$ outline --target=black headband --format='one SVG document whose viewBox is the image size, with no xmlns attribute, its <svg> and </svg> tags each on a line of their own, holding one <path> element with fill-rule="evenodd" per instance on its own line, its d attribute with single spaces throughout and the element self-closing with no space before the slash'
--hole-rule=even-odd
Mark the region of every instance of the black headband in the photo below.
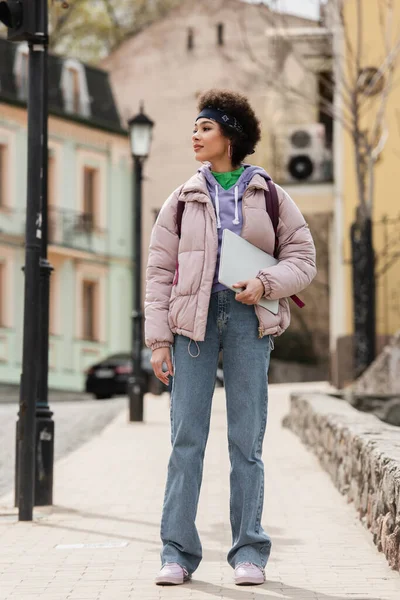
<svg viewBox="0 0 400 600">
<path fill-rule="evenodd" d="M 238 132 L 243 134 L 243 129 L 242 125 L 238 122 L 236 118 L 228 114 L 221 109 L 207 108 L 206 106 L 200 113 L 196 119 L 196 121 L 200 118 L 208 118 L 217 122 L 221 124 L 226 125 L 231 128 Z"/>
</svg>

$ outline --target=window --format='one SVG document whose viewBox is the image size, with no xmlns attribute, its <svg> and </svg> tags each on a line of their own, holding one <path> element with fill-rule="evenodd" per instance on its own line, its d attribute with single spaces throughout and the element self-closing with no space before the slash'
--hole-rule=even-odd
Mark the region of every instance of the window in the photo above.
<svg viewBox="0 0 400 600">
<path fill-rule="evenodd" d="M 217 41 L 219 46 L 225 45 L 224 44 L 224 25 L 221 23 L 220 22 L 217 26 Z"/>
<path fill-rule="evenodd" d="M 70 81 L 71 91 L 71 104 L 72 112 L 78 114 L 80 111 L 80 92 L 79 79 L 79 75 L 76 69 L 68 68 L 68 77 Z"/>
<path fill-rule="evenodd" d="M 189 51 L 193 50 L 194 44 L 194 32 L 192 27 L 188 28 L 187 37 L 187 50 Z"/>
<path fill-rule="evenodd" d="M 88 226 L 93 228 L 95 221 L 97 188 L 98 170 L 94 168 L 85 166 L 84 168 L 83 181 L 83 218 Z"/>
<path fill-rule="evenodd" d="M 5 304 L 6 298 L 5 294 L 7 293 L 5 282 L 6 267 L 4 262 L 0 262 L 0 327 L 5 327 Z"/>
<path fill-rule="evenodd" d="M 49 309 L 49 335 L 57 335 L 58 331 L 57 322 L 57 313 L 58 305 L 57 307 L 58 297 L 58 274 L 56 269 L 51 275 L 50 284 Z"/>
<path fill-rule="evenodd" d="M 107 160 L 104 153 L 87 151 L 78 149 L 77 154 L 76 168 L 78 176 L 76 179 L 76 199 L 75 206 L 77 211 L 79 211 L 79 226 L 87 233 L 93 233 L 94 229 L 100 236 L 107 226 Z"/>
<path fill-rule="evenodd" d="M 98 285 L 96 282 L 88 280 L 83 280 L 82 299 L 83 304 L 82 308 L 83 320 L 83 339 L 88 340 L 97 340 L 96 316 L 97 306 Z"/>
<path fill-rule="evenodd" d="M 14 281 L 13 274 L 15 262 L 15 249 L 4 245 L 0 249 L 0 327 L 5 328 L 9 328 L 13 326 L 13 314 L 15 309 L 14 286 Z"/>
<path fill-rule="evenodd" d="M 27 45 L 22 44 L 17 47 L 16 51 L 14 67 L 14 74 L 16 83 L 18 98 L 20 100 L 25 101 L 28 99 L 29 79 L 28 75 L 29 69 L 28 70 L 29 51 Z"/>
<path fill-rule="evenodd" d="M 7 169 L 6 160 L 7 148 L 4 144 L 0 144 L 0 207 L 4 207 L 6 204 L 6 185 Z"/>
<path fill-rule="evenodd" d="M 107 282 L 108 266 L 78 260 L 76 264 L 75 275 L 76 273 L 76 296 L 75 294 L 76 307 L 75 334 L 78 339 L 93 342 L 105 342 L 107 339 Z"/>
<path fill-rule="evenodd" d="M 28 58 L 28 54 L 22 54 L 21 68 L 19 84 L 20 99 L 27 100 L 28 98 L 29 82 L 29 78 L 28 71 L 29 73 Z"/>
<path fill-rule="evenodd" d="M 55 174 L 55 157 L 52 150 L 49 148 L 48 153 L 47 173 L 48 179 L 47 198 L 48 206 L 48 243 L 55 243 L 57 239 L 57 213 L 55 207 L 56 207 L 55 186 L 56 181 Z"/>
<path fill-rule="evenodd" d="M 53 206 L 56 204 L 55 199 L 55 159 L 54 155 L 51 150 L 49 150 L 48 157 L 48 205 Z"/>
<path fill-rule="evenodd" d="M 325 125 L 326 145 L 328 148 L 332 148 L 333 140 L 333 119 L 326 109 L 326 106 L 332 106 L 334 99 L 334 86 L 333 73 L 329 71 L 323 71 L 318 74 L 318 82 L 319 116 L 318 120 Z"/>
<path fill-rule="evenodd" d="M 64 108 L 67 113 L 88 117 L 90 116 L 90 101 L 87 84 L 85 67 L 80 62 L 73 59 L 67 59 L 64 64 L 61 79 L 61 83 L 64 99 Z"/>
</svg>

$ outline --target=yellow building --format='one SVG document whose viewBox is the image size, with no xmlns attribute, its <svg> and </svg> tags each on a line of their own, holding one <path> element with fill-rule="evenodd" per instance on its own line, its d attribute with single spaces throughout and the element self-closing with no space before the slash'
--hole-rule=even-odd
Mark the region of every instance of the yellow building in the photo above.
<svg viewBox="0 0 400 600">
<path fill-rule="evenodd" d="M 400 166 L 400 61 L 397 61 L 393 81 L 393 86 L 386 106 L 384 122 L 378 137 L 386 141 L 375 167 L 375 187 L 372 212 L 374 242 L 376 258 L 376 314 L 377 348 L 378 353 L 388 337 L 400 329 L 400 210 L 398 198 L 396 177 Z M 358 200 L 355 153 L 352 137 L 337 120 L 335 131 L 335 217 L 333 242 L 331 253 L 331 330 L 332 380 L 340 386 L 353 379 L 352 360 L 353 310 L 351 268 L 350 227 L 354 220 Z M 341 73 L 348 68 L 351 80 L 356 81 L 357 48 L 360 48 L 360 73 L 365 73 L 367 69 L 372 73 L 381 67 L 390 52 L 399 42 L 397 25 L 400 21 L 400 1 L 393 0 L 393 14 L 389 14 L 390 3 L 383 3 L 378 0 L 363 0 L 361 4 L 361 22 L 358 17 L 356 0 L 348 0 L 344 5 L 344 28 L 334 27 L 334 55 L 336 62 L 337 81 L 340 87 Z M 372 95 L 358 94 L 362 109 L 361 130 L 371 130 L 381 103 L 385 88 L 377 84 Z M 346 89 L 337 89 L 336 107 L 343 118 L 349 117 Z M 386 71 L 383 81 L 384 87 L 389 79 Z M 358 46 L 358 30 L 361 34 Z M 338 1 L 332 0 L 331 7 Z"/>
</svg>

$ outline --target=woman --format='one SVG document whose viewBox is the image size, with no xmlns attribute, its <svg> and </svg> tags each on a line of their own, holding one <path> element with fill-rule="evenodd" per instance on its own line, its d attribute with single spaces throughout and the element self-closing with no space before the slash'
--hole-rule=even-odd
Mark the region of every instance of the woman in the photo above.
<svg viewBox="0 0 400 600">
<path fill-rule="evenodd" d="M 227 404 L 229 454 L 231 463 L 230 484 L 230 516 L 233 544 L 226 559 L 235 570 L 235 584 L 261 584 L 265 581 L 264 569 L 270 554 L 271 540 L 261 525 L 264 490 L 264 470 L 261 455 L 267 415 L 267 375 L 273 336 L 281 335 L 289 324 L 290 316 L 287 298 L 305 288 L 315 276 L 315 249 L 308 227 L 296 205 L 283 190 L 279 187 L 278 265 L 259 272 L 255 278 L 236 284 L 243 291 L 233 292 L 218 282 L 219 257 L 223 230 L 227 228 L 270 254 L 274 254 L 275 238 L 274 229 L 265 207 L 268 175 L 262 168 L 241 163 L 247 155 L 253 153 L 260 136 L 260 124 L 244 95 L 225 90 L 210 90 L 201 96 L 192 138 L 195 159 L 204 164 L 192 178 L 177 189 L 163 205 L 152 233 L 147 270 L 145 313 L 146 344 L 152 349 L 152 365 L 156 376 L 166 385 L 173 375 L 171 403 L 171 429 L 172 453 L 170 458 L 161 526 L 162 566 L 155 583 L 162 585 L 180 584 L 188 581 L 202 559 L 202 549 L 195 523 L 219 352 L 223 350 L 223 365 Z M 279 313 L 275 315 L 257 304 L 263 296 L 269 299 L 279 299 Z M 185 203 L 180 227 L 178 213 L 178 200 Z"/>
</svg>

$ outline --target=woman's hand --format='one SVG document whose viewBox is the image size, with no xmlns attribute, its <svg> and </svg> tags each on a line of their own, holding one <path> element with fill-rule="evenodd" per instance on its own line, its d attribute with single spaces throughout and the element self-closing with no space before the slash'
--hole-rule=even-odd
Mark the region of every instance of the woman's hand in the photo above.
<svg viewBox="0 0 400 600">
<path fill-rule="evenodd" d="M 261 280 L 257 278 L 255 278 L 245 281 L 241 281 L 233 285 L 234 288 L 244 288 L 244 290 L 236 294 L 235 299 L 238 301 L 248 305 L 253 305 L 258 303 L 264 294 L 264 286 Z"/>
<path fill-rule="evenodd" d="M 166 385 L 168 385 L 169 381 L 169 375 L 173 376 L 173 366 L 172 364 L 170 347 L 161 347 L 153 350 L 151 360 L 151 364 L 155 375 L 160 381 Z M 162 368 L 164 363 L 167 365 L 167 371 L 163 372 Z"/>
</svg>

